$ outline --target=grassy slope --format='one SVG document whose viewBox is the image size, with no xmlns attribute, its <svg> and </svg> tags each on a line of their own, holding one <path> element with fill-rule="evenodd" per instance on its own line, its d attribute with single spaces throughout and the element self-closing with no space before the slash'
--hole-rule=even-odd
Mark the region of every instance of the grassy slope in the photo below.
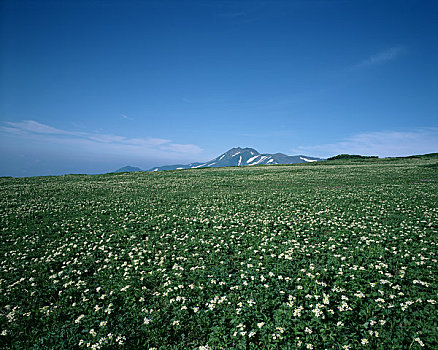
<svg viewBox="0 0 438 350">
<path fill-rule="evenodd" d="M 436 158 L 431 156 L 411 159 L 343 160 L 300 165 L 202 169 L 151 173 L 64 176 L 15 179 L 1 178 L 0 220 L 2 231 L 0 251 L 1 288 L 0 292 L 1 326 L 0 346 L 16 348 L 78 348 L 81 340 L 96 347 L 161 348 L 188 349 L 208 344 L 213 348 L 297 348 L 310 344 L 315 348 L 339 348 L 345 344 L 355 348 L 419 348 L 421 340 L 429 349 L 438 346 L 436 318 L 437 282 L 437 232 L 438 172 L 436 167 L 424 167 L 436 163 Z"/>
</svg>

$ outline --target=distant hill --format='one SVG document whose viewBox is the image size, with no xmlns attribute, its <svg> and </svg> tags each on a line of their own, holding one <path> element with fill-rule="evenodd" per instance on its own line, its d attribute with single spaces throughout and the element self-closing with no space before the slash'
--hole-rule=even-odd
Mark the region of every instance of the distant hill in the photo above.
<svg viewBox="0 0 438 350">
<path fill-rule="evenodd" d="M 388 157 L 380 158 L 377 156 L 367 156 L 359 155 L 341 154 L 327 158 L 327 161 L 333 161 L 332 164 L 338 164 L 350 161 L 355 162 L 359 162 L 363 161 L 367 162 L 370 161 L 377 160 L 385 162 L 390 161 L 395 161 L 403 159 L 438 159 L 438 153 L 429 153 L 427 154 L 423 154 L 404 156 Z"/>
<path fill-rule="evenodd" d="M 123 167 L 113 172 L 116 172 L 114 173 L 127 172 L 136 172 L 143 171 L 143 170 L 137 167 L 128 166 L 124 166 L 126 167 Z"/>
<path fill-rule="evenodd" d="M 396 157 L 399 158 L 405 159 L 418 158 L 438 158 L 438 153 L 429 153 L 427 154 L 419 155 L 415 155 L 400 157 Z"/>
<path fill-rule="evenodd" d="M 285 164 L 304 163 L 320 161 L 324 159 L 300 155 L 290 156 L 281 153 L 269 154 L 261 154 L 256 150 L 252 148 L 244 148 L 236 147 L 238 148 L 233 148 L 222 154 L 214 159 L 204 163 L 177 164 L 151 168 L 149 171 L 156 171 L 169 170 L 186 169 L 208 167 L 217 167 L 240 166 L 263 165 Z"/>
<path fill-rule="evenodd" d="M 341 154 L 331 157 L 327 158 L 327 160 L 331 160 L 346 159 L 375 159 L 379 157 L 377 156 L 369 156 L 355 155 L 345 154 Z"/>
</svg>

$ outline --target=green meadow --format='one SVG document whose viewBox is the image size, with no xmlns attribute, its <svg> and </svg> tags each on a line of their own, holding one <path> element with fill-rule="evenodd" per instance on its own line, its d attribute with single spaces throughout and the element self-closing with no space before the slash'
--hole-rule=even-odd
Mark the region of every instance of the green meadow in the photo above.
<svg viewBox="0 0 438 350">
<path fill-rule="evenodd" d="M 365 349 L 438 349 L 438 248 L 438 159 L 432 156 L 405 159 L 338 160 L 301 165 L 216 168 L 174 171 L 0 179 L 0 332 L 0 347 L 6 349 Z"/>
</svg>

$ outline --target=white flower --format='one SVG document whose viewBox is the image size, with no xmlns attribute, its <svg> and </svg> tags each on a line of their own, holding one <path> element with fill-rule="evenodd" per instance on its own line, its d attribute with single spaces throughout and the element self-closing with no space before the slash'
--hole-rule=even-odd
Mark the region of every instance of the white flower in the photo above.
<svg viewBox="0 0 438 350">
<path fill-rule="evenodd" d="M 282 335 L 284 332 L 284 328 L 280 327 L 276 327 L 276 331 L 277 329 Z"/>
<path fill-rule="evenodd" d="M 354 294 L 354 295 L 359 298 L 363 298 L 366 296 L 360 291 L 359 291 Z"/>
<path fill-rule="evenodd" d="M 81 321 L 81 319 L 85 317 L 86 316 L 82 314 L 82 315 L 79 316 L 75 321 L 76 325 L 77 324 Z"/>
<path fill-rule="evenodd" d="M 413 339 L 417 342 L 418 342 L 418 344 L 422 347 L 424 347 L 424 343 L 421 341 L 421 339 L 417 337 L 418 338 Z"/>
</svg>

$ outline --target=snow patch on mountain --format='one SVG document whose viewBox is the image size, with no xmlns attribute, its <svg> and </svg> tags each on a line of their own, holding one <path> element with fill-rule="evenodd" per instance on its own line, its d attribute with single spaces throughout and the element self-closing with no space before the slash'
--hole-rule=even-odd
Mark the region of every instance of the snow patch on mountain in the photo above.
<svg viewBox="0 0 438 350">
<path fill-rule="evenodd" d="M 198 165 L 191 168 L 199 168 L 207 165 L 209 163 L 205 163 Z"/>
<path fill-rule="evenodd" d="M 247 162 L 247 163 L 251 163 L 252 161 L 258 157 L 259 157 L 259 155 L 255 155 L 257 156 L 254 156 L 248 159 Z M 253 153 L 252 151 L 251 154 Z"/>
<path fill-rule="evenodd" d="M 259 164 L 265 160 L 265 159 L 269 157 L 267 156 L 261 156 L 261 157 L 258 161 L 254 163 L 254 165 Z"/>
<path fill-rule="evenodd" d="M 307 162 L 315 162 L 318 160 L 314 159 L 310 159 L 299 156 L 301 157 L 299 158 Z"/>
</svg>

